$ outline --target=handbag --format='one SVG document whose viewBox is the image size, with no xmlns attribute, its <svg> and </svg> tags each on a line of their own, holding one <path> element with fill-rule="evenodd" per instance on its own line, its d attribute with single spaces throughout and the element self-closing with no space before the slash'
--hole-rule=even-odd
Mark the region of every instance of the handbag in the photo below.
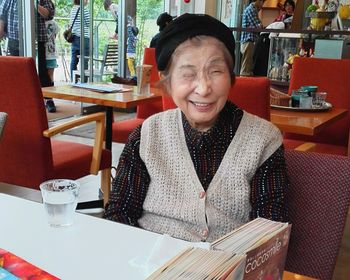
<svg viewBox="0 0 350 280">
<path fill-rule="evenodd" d="M 69 43 L 72 43 L 73 41 L 73 36 L 72 29 L 78 15 L 80 8 L 80 6 L 77 11 L 71 26 L 63 32 L 64 39 Z"/>
</svg>

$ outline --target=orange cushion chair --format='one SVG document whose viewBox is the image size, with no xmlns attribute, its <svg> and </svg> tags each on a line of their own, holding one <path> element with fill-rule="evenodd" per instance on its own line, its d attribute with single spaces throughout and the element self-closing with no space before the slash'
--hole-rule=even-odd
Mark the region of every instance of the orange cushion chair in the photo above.
<svg viewBox="0 0 350 280">
<path fill-rule="evenodd" d="M 107 200 L 110 189 L 110 179 L 111 157 L 110 151 L 102 150 L 105 118 L 104 113 L 97 113 L 49 128 L 43 97 L 33 58 L 15 57 L 0 57 L 0 83 L 1 87 L 0 102 L 0 111 L 7 112 L 8 116 L 5 133 L 0 143 L 0 182 L 12 184 L 35 189 L 39 189 L 39 184 L 47 180 L 57 178 L 77 179 L 90 174 L 96 174 L 102 169 L 102 179 L 101 186 Z M 49 138 L 63 131 L 90 121 L 97 122 L 95 143 L 94 147 L 82 144 L 56 140 Z"/>
<path fill-rule="evenodd" d="M 138 126 L 142 124 L 145 119 L 154 114 L 162 111 L 162 101 L 156 101 L 142 105 L 138 105 L 137 108 L 136 117 L 132 119 L 112 123 L 112 141 L 120 143 L 126 143 L 130 133 Z M 155 52 L 155 48 L 145 48 L 144 53 L 143 64 L 153 65 L 151 72 L 150 82 L 151 86 L 155 86 L 159 79 L 158 70 L 156 65 Z"/>
<path fill-rule="evenodd" d="M 294 90 L 299 88 L 304 85 L 314 85 L 318 86 L 318 91 L 327 92 L 327 101 L 331 103 L 333 107 L 344 108 L 350 110 L 350 90 L 349 86 L 350 60 L 346 59 L 332 59 L 310 58 L 296 58 L 294 61 L 291 79 L 289 89 L 289 94 Z M 338 121 L 314 136 L 305 136 L 287 133 L 285 135 L 286 140 L 294 139 L 316 143 L 315 152 L 328 153 L 343 155 L 348 155 L 349 143 L 350 113 L 348 113 L 346 117 Z"/>
</svg>

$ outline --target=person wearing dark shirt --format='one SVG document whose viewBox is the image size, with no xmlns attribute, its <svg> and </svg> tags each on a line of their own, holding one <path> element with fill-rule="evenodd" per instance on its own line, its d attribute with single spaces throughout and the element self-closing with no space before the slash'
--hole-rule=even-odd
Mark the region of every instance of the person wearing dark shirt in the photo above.
<svg viewBox="0 0 350 280">
<path fill-rule="evenodd" d="M 156 114 L 148 118 L 130 136 L 121 155 L 117 169 L 110 198 L 105 208 L 104 218 L 114 221 L 140 227 L 147 230 L 191 241 L 213 241 L 252 219 L 260 217 L 281 221 L 288 221 L 287 191 L 289 184 L 287 175 L 281 132 L 272 123 L 244 111 L 228 100 L 230 90 L 235 81 L 234 69 L 235 53 L 235 40 L 230 29 L 220 21 L 208 15 L 184 14 L 171 22 L 162 32 L 156 47 L 156 62 L 161 75 L 160 82 L 164 89 L 172 98 L 177 108 Z"/>
<path fill-rule="evenodd" d="M 152 39 L 150 43 L 150 47 L 153 48 L 155 48 L 160 35 L 160 33 L 173 19 L 173 17 L 167 13 L 165 12 L 161 14 L 160 14 L 158 18 L 157 17 L 157 22 L 156 22 L 159 27 L 159 31 Z"/>
</svg>

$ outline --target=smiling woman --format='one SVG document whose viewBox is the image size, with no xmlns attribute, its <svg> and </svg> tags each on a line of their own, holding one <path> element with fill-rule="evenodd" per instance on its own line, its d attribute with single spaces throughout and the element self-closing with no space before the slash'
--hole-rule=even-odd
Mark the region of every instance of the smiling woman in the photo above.
<svg viewBox="0 0 350 280">
<path fill-rule="evenodd" d="M 143 228 L 155 232 L 168 234 L 174 237 L 192 241 L 213 241 L 252 219 L 258 216 L 281 221 L 288 220 L 286 193 L 288 185 L 281 134 L 277 128 L 268 122 L 242 110 L 228 100 L 230 90 L 235 81 L 234 74 L 235 40 L 229 28 L 219 21 L 207 15 L 185 14 L 170 22 L 162 32 L 156 47 L 157 68 L 161 71 L 161 83 L 178 107 L 149 117 L 144 123 L 131 134 L 120 158 L 110 200 L 106 206 L 105 218 Z"/>
</svg>

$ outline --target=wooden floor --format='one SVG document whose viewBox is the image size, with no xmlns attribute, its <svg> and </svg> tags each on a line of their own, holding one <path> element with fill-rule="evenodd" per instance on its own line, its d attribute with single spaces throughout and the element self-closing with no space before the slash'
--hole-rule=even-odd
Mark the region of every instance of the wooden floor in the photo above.
<svg viewBox="0 0 350 280">
<path fill-rule="evenodd" d="M 335 269 L 333 280 L 350 280 L 350 210 L 348 216 L 341 247 Z M 99 176 L 87 176 L 83 178 L 78 180 L 81 185 L 81 190 L 79 196 L 79 201 L 86 201 L 93 200 L 98 198 L 98 193 L 100 178 Z M 0 192 L 3 192 L 19 196 L 33 200 L 40 199 L 40 193 L 31 193 L 11 190 L 11 188 L 2 187 L 0 182 Z M 117 164 L 124 145 L 122 144 L 113 143 L 112 164 L 114 166 L 118 165 Z M 60 135 L 56 137 L 62 140 L 75 141 L 81 143 L 93 144 L 91 139 L 65 135 Z"/>
</svg>

